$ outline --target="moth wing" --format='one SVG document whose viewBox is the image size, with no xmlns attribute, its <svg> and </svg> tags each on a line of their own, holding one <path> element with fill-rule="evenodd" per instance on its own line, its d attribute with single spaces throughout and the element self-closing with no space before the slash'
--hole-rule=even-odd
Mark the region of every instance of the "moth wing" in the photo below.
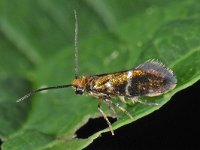
<svg viewBox="0 0 200 150">
<path fill-rule="evenodd" d="M 170 78 L 171 82 L 175 84 L 177 83 L 177 81 L 176 77 L 171 69 L 170 69 L 166 67 L 165 66 L 165 65 L 157 60 L 152 59 L 150 60 L 149 60 L 135 68 L 135 69 L 144 70 L 153 70 L 160 73 L 161 74 L 165 77 Z"/>
<path fill-rule="evenodd" d="M 133 69 L 133 77 L 129 80 L 129 84 L 128 85 L 127 90 L 131 96 L 157 96 L 167 92 L 175 87 L 177 82 L 176 76 L 173 74 L 172 70 L 171 70 L 158 61 L 152 60 L 148 60 L 148 61 L 144 63 Z"/>
</svg>

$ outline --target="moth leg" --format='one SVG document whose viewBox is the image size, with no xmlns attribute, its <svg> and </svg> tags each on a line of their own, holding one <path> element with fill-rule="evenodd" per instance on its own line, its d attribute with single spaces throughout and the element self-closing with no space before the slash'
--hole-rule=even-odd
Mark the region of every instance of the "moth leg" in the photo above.
<svg viewBox="0 0 200 150">
<path fill-rule="evenodd" d="M 125 109 L 118 104 L 120 103 L 116 103 L 108 99 L 105 100 L 108 101 L 113 105 L 119 109 L 124 113 L 131 118 L 133 118 L 131 114 Z"/>
<path fill-rule="evenodd" d="M 111 124 L 109 120 L 104 112 L 101 108 L 101 102 L 99 99 L 98 108 L 99 111 L 106 121 L 109 127 L 111 134 L 114 135 L 114 132 Z"/>
<path fill-rule="evenodd" d="M 119 117 L 116 112 L 114 108 L 112 102 L 111 104 L 110 100 L 105 100 L 105 102 L 108 106 L 109 108 L 112 112 L 114 116 L 118 119 L 119 119 Z"/>
<path fill-rule="evenodd" d="M 142 100 L 137 97 L 133 97 L 135 98 L 131 98 L 131 101 L 133 104 L 137 102 L 143 104 L 143 105 L 152 106 L 159 106 L 161 104 L 156 103 L 146 102 Z"/>
<path fill-rule="evenodd" d="M 125 104 L 128 105 L 129 105 L 126 101 L 124 97 L 125 96 L 119 96 L 120 101 Z"/>
</svg>

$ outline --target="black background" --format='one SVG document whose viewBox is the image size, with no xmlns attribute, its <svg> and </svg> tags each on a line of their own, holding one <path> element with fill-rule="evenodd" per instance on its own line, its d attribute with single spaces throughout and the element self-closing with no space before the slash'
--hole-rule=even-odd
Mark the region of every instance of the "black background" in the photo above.
<svg viewBox="0 0 200 150">
<path fill-rule="evenodd" d="M 200 81 L 192 86 L 175 94 L 172 99 L 167 104 L 157 111 L 131 124 L 125 126 L 115 131 L 115 137 L 110 135 L 112 134 L 108 133 L 103 134 L 100 138 L 96 139 L 91 145 L 86 148 L 86 150 L 115 149 L 115 150 L 135 149 L 133 150 L 144 149 L 158 148 L 163 149 L 178 149 L 182 148 L 187 149 L 200 149 L 200 140 L 199 142 L 200 134 L 200 128 L 199 124 L 200 118 L 200 107 L 199 103 L 200 99 Z M 105 121 L 102 118 L 91 121 L 77 132 L 79 138 L 85 138 L 100 128 L 106 127 Z"/>
</svg>

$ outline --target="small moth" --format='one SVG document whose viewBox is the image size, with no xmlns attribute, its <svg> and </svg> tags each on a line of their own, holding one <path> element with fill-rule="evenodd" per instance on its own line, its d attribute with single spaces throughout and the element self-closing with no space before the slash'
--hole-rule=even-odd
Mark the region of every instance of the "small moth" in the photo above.
<svg viewBox="0 0 200 150">
<path fill-rule="evenodd" d="M 98 99 L 98 110 L 104 118 L 108 125 L 112 135 L 115 135 L 111 124 L 107 116 L 104 112 L 101 107 L 101 103 L 108 105 L 112 112 L 116 115 L 115 107 L 120 110 L 131 118 L 132 116 L 125 108 L 121 107 L 119 103 L 112 101 L 113 98 L 119 98 L 122 103 L 128 104 L 125 99 L 130 99 L 133 103 L 137 102 L 141 103 L 145 105 L 159 105 L 156 103 L 144 102 L 137 97 L 141 96 L 145 96 L 149 97 L 158 96 L 167 92 L 175 88 L 177 81 L 176 77 L 173 73 L 173 71 L 166 67 L 161 63 L 157 61 L 153 60 L 149 60 L 142 64 L 134 68 L 129 70 L 112 73 L 102 74 L 98 75 L 84 76 L 78 76 L 78 24 L 76 12 L 74 9 L 75 19 L 75 30 L 74 32 L 75 36 L 74 40 L 75 50 L 75 78 L 71 84 L 65 85 L 55 86 L 38 89 L 29 93 L 16 101 L 19 102 L 33 95 L 38 92 L 46 90 L 72 87 L 77 95 L 81 95 L 85 93 Z"/>
</svg>

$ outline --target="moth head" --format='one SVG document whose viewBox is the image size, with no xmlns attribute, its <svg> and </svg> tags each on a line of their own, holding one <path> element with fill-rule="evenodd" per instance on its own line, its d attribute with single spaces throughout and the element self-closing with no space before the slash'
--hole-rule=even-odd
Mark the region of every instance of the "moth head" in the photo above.
<svg viewBox="0 0 200 150">
<path fill-rule="evenodd" d="M 76 94 L 78 95 L 82 95 L 84 92 L 86 88 L 87 81 L 87 77 L 83 76 L 82 76 L 78 78 L 75 78 L 72 83 L 73 86 L 72 86 L 75 91 Z"/>
<path fill-rule="evenodd" d="M 82 95 L 84 93 L 84 89 L 79 87 L 76 87 L 75 92 L 77 95 Z"/>
</svg>

